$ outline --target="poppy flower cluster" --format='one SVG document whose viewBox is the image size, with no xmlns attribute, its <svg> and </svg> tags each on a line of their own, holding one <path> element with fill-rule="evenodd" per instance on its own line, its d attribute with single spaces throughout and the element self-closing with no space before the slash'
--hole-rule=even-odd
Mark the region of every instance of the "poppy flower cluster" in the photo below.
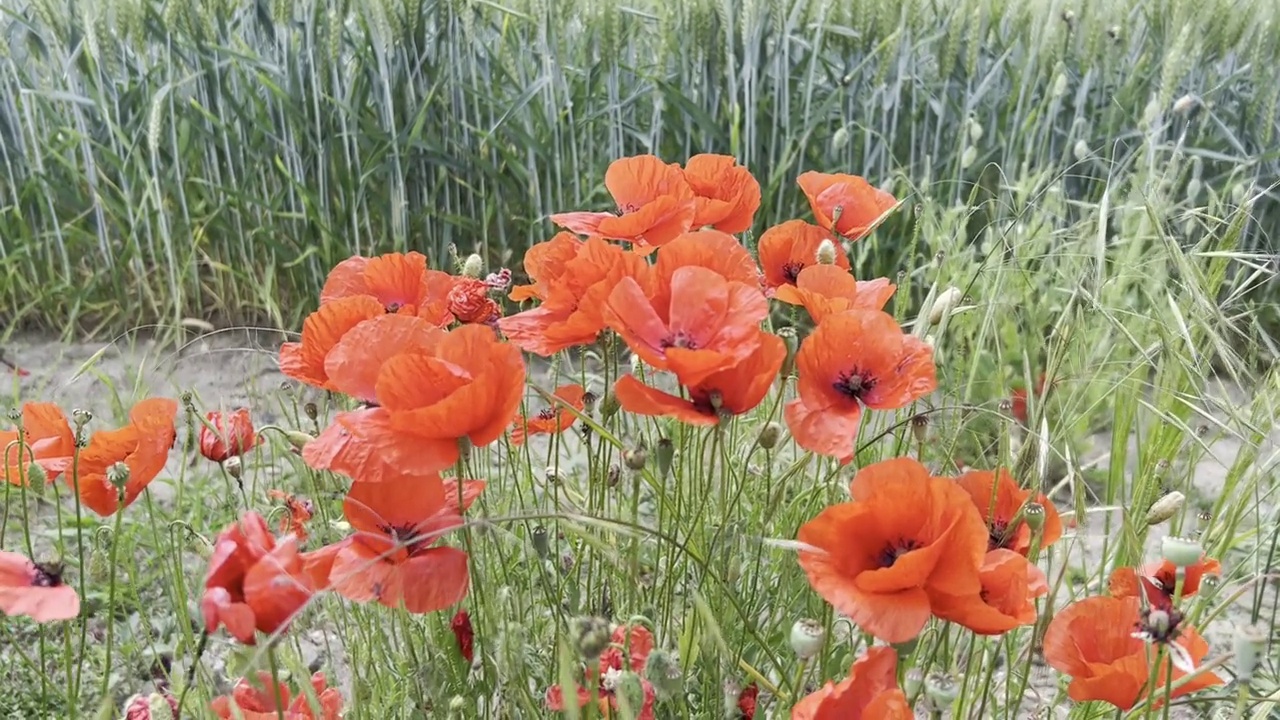
<svg viewBox="0 0 1280 720">
<path fill-rule="evenodd" d="M 585 674 L 588 683 L 596 686 L 594 693 L 579 685 L 569 694 L 559 685 L 548 688 L 545 700 L 549 710 L 564 711 L 567 694 L 574 696 L 578 708 L 589 706 L 594 696 L 597 700 L 602 717 L 616 717 L 619 707 L 618 694 L 625 674 L 630 673 L 639 676 L 642 699 L 639 707 L 631 706 L 637 720 L 653 720 L 657 692 L 649 680 L 643 678 L 649 657 L 655 647 L 655 640 L 650 630 L 642 625 L 620 625 L 612 633 L 609 644 L 600 656 L 596 667 L 588 668 Z"/>
<path fill-rule="evenodd" d="M 243 719 L 251 720 L 340 720 L 343 707 L 343 700 L 338 690 L 328 686 L 324 673 L 315 673 L 310 680 L 310 690 L 314 700 L 304 692 L 294 693 L 283 683 L 274 682 L 270 673 L 260 671 L 253 682 L 243 678 L 238 681 L 229 695 L 216 698 L 210 706 L 219 720 Z"/>
</svg>

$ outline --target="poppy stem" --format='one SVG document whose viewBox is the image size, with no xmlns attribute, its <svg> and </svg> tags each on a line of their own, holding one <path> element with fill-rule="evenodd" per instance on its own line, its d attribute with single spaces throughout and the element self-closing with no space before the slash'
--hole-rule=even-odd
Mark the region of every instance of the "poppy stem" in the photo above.
<svg viewBox="0 0 1280 720">
<path fill-rule="evenodd" d="M 174 720 L 179 720 L 185 699 L 191 687 L 195 681 L 195 676 L 203 654 L 207 646 L 209 635 L 208 630 L 202 632 L 196 648 L 195 654 L 186 672 L 183 686 L 177 700 L 177 704 L 174 713 Z"/>
<path fill-rule="evenodd" d="M 113 655 L 115 621 L 114 617 L 117 581 L 118 550 L 120 545 L 120 535 L 125 504 L 125 489 L 122 484 L 117 490 L 117 505 L 113 530 L 111 536 L 108 600 L 106 611 L 107 618 L 105 643 L 106 647 L 106 653 L 103 674 L 101 697 L 105 698 L 109 697 L 110 683 Z"/>
<path fill-rule="evenodd" d="M 274 644 L 269 644 L 267 650 L 267 657 L 268 665 L 272 681 L 272 693 L 278 720 L 285 720 L 285 705 L 283 696 L 281 692 L 278 667 L 276 662 Z"/>
</svg>

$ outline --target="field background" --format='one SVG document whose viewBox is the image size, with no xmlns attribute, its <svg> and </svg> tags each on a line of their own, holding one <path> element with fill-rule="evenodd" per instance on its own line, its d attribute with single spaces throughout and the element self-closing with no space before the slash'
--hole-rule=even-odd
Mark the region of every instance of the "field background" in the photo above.
<svg viewBox="0 0 1280 720">
<path fill-rule="evenodd" d="M 493 264 L 518 264 L 522 249 L 552 234 L 547 213 L 610 205 L 599 181 L 610 159 L 650 151 L 676 162 L 696 152 L 733 153 L 761 179 L 765 192 L 759 226 L 799 215 L 803 201 L 792 180 L 803 169 L 862 173 L 908 201 L 864 255 L 860 275 L 894 275 L 955 240 L 1004 239 L 1031 215 L 1048 231 L 1116 233 L 1118 201 L 1158 208 L 1167 235 L 1194 245 L 1200 218 L 1225 216 L 1247 198 L 1253 199 L 1241 249 L 1274 252 L 1280 212 L 1274 187 L 1280 175 L 1280 29 L 1272 0 L 930 1 L 743 0 L 671 2 L 416 0 L 335 1 L 38 0 L 8 5 L 0 25 L 0 334 L 37 326 L 70 335 L 196 318 L 297 328 L 330 266 L 349 255 L 418 248 L 446 267 L 450 246 L 484 253 Z M 944 216 L 931 223 L 912 210 L 927 202 Z"/>
</svg>

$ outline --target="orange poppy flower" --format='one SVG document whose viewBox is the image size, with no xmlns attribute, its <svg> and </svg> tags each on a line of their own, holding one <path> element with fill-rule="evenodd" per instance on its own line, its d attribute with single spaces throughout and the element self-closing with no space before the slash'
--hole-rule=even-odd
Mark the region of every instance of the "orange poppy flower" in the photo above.
<svg viewBox="0 0 1280 720">
<path fill-rule="evenodd" d="M 811 171 L 799 175 L 797 181 L 808 200 L 818 225 L 851 240 L 861 239 L 879 222 L 881 218 L 897 205 L 896 199 L 889 193 L 871 186 L 863 177 L 844 174 L 828 174 Z"/>
<path fill-rule="evenodd" d="M 776 289 L 774 297 L 781 302 L 803 306 L 815 323 L 820 323 L 826 317 L 855 309 L 881 311 L 897 288 L 885 278 L 868 281 L 858 281 L 847 271 L 835 265 L 813 265 L 803 269 L 796 278 L 795 285 L 781 285 Z"/>
<path fill-rule="evenodd" d="M 931 348 L 913 336 L 904 334 L 892 317 L 881 311 L 853 310 L 828 317 L 802 342 L 796 358 L 799 398 L 788 403 L 783 414 L 794 439 L 803 448 L 847 462 L 851 458 L 864 407 L 884 410 L 901 408 L 937 389 Z"/>
<path fill-rule="evenodd" d="M 175 421 L 178 405 L 175 400 L 164 398 L 151 398 L 138 403 L 130 410 L 130 424 L 116 430 L 104 430 L 93 433 L 87 446 L 79 454 L 76 477 L 72 477 L 73 456 L 47 461 L 51 472 L 66 472 L 65 482 L 78 496 L 83 505 L 101 516 L 109 516 L 131 504 L 163 469 L 176 438 Z M 128 474 L 122 505 L 117 491 L 108 478 L 110 473 L 121 472 L 116 466 L 127 467 Z"/>
<path fill-rule="evenodd" d="M 10 552 L 0 551 L 0 613 L 10 617 L 27 616 L 39 623 L 73 619 L 79 615 L 80 601 L 75 589 L 63 583 L 61 566 L 57 564 L 38 564 L 21 555 Z"/>
<path fill-rule="evenodd" d="M 791 220 L 770 228 L 761 235 L 758 244 L 760 264 L 768 288 L 775 289 L 785 285 L 795 285 L 801 271 L 808 267 L 818 264 L 817 257 L 818 250 L 824 240 L 831 240 L 831 231 L 801 220 Z M 836 245 L 835 266 L 847 272 L 851 270 L 851 263 L 837 241 L 832 240 Z"/>
<path fill-rule="evenodd" d="M 422 477 L 403 475 L 376 483 L 355 482 L 344 501 L 344 515 L 356 532 L 334 552 L 327 576 L 329 585 L 342 596 L 357 602 L 375 600 L 388 607 L 404 606 L 410 613 L 429 613 L 449 607 L 465 597 L 469 582 L 468 559 L 466 553 L 456 548 L 432 546 L 444 534 L 463 525 L 457 494 L 457 480 L 442 481 L 438 476 Z M 483 481 L 465 481 L 461 506 L 467 509 L 484 488 Z"/>
<path fill-rule="evenodd" d="M 781 338 L 759 330 L 758 348 L 741 362 L 726 369 L 712 374 L 696 385 L 688 388 L 688 399 L 666 393 L 641 383 L 634 375 L 624 375 L 615 383 L 614 393 L 623 410 L 641 415 L 672 417 L 687 424 L 708 426 L 718 424 L 722 417 L 743 414 L 758 406 L 772 386 L 786 355 L 786 347 Z"/>
<path fill-rule="evenodd" d="M 603 305 L 609 294 L 624 277 L 645 279 L 649 270 L 643 258 L 597 238 L 580 241 L 563 232 L 546 243 L 541 243 L 534 248 L 548 247 L 539 251 L 532 262 L 526 255 L 526 269 L 535 284 L 516 288 L 512 293 L 512 299 L 536 297 L 542 301 L 541 306 L 498 320 L 498 326 L 508 340 L 527 352 L 549 356 L 569 347 L 593 343 L 604 328 Z"/>
<path fill-rule="evenodd" d="M 940 618 L 951 621 L 982 635 L 998 635 L 1017 627 L 1033 624 L 1037 617 L 1034 600 L 1048 593 L 1048 585 L 1043 571 L 1021 555 L 1011 550 L 997 549 L 988 552 L 979 571 L 980 592 L 965 596 L 951 596 L 939 593 L 933 596 L 933 611 Z"/>
<path fill-rule="evenodd" d="M 607 324 L 618 333 L 634 353 L 651 366 L 674 373 L 682 385 L 698 385 L 712 374 L 727 369 L 749 357 L 758 348 L 760 323 L 768 313 L 767 302 L 758 288 L 741 282 L 727 280 L 716 272 L 703 267 L 681 267 L 672 273 L 669 303 L 650 300 L 635 280 L 625 277 L 609 296 L 603 312 Z"/>
<path fill-rule="evenodd" d="M 448 333 L 428 321 L 412 315 L 382 314 L 360 323 L 347 331 L 325 356 L 323 370 L 330 388 L 366 403 L 375 403 L 377 378 L 385 363 L 394 356 L 410 352 L 430 352 Z"/>
<path fill-rule="evenodd" d="M 1163 697 L 1166 684 L 1186 676 L 1190 665 L 1198 666 L 1208 652 L 1208 645 L 1193 628 L 1182 623 L 1181 615 L 1175 610 L 1164 614 L 1158 623 L 1152 623 L 1149 614 L 1145 619 L 1137 597 L 1116 598 L 1099 596 L 1086 598 L 1068 606 L 1056 614 L 1046 631 L 1043 644 L 1045 658 L 1049 665 L 1072 678 L 1067 695 L 1077 702 L 1102 701 L 1126 711 L 1148 696 L 1153 662 L 1157 656 L 1148 640 L 1165 647 L 1175 662 L 1171 679 L 1166 661 L 1160 658 L 1154 688 L 1158 699 Z M 1203 672 L 1173 690 L 1171 696 L 1178 697 L 1224 682 L 1215 673 Z M 1150 637 L 1152 625 L 1160 625 L 1158 637 Z"/>
<path fill-rule="evenodd" d="M 209 411 L 205 418 L 216 430 L 211 430 L 209 426 L 202 424 L 199 431 L 199 450 L 204 457 L 214 462 L 220 463 L 233 456 L 241 456 L 256 447 L 263 439 L 256 435 L 248 409 L 240 408 L 228 413 Z"/>
<path fill-rule="evenodd" d="M 1040 548 L 1046 548 L 1059 540 L 1062 534 L 1062 524 L 1059 514 L 1052 502 L 1042 492 L 1033 496 L 1031 491 L 1021 489 L 1004 468 L 996 472 L 971 470 L 954 479 L 969 495 L 989 528 L 989 549 L 1007 548 L 1026 556 L 1030 550 L 1032 535 L 1031 528 L 1018 517 L 1027 502 L 1034 500 L 1043 507 L 1045 511 Z"/>
<path fill-rule="evenodd" d="M 285 516 L 281 518 L 279 526 L 281 534 L 287 534 L 291 533 L 297 536 L 300 542 L 304 542 L 309 535 L 306 525 L 314 515 L 314 506 L 311 501 L 277 489 L 271 489 L 268 493 L 268 498 L 281 500 L 287 512 Z"/>
<path fill-rule="evenodd" d="M 330 425 L 302 449 L 302 460 L 310 467 L 317 470 L 324 470 L 352 477 L 359 477 L 361 482 L 379 482 L 383 479 L 399 475 L 402 471 L 394 464 L 387 460 L 374 441 L 356 433 L 380 434 L 390 436 L 393 432 L 389 423 L 389 414 L 385 409 L 374 408 L 363 410 L 338 413 Z M 434 454 L 448 453 L 448 440 L 430 444 Z"/>
<path fill-rule="evenodd" d="M 355 295 L 324 303 L 304 320 L 301 341 L 283 343 L 280 350 L 279 364 L 282 374 L 299 381 L 325 390 L 334 390 L 329 381 L 325 366 L 327 356 L 345 335 L 362 322 L 386 314 L 380 301 L 369 295 Z"/>
<path fill-rule="evenodd" d="M 860 468 L 851 483 L 853 501 L 831 506 L 800 528 L 797 539 L 815 549 L 800 551 L 799 561 L 815 591 L 869 634 L 893 644 L 916 638 L 930 617 L 934 595 L 966 596 L 980 593 L 979 570 L 986 551 L 986 530 L 965 492 L 948 479 L 933 478 L 921 464 L 911 458 L 895 458 Z"/>
<path fill-rule="evenodd" d="M 1109 591 L 1113 597 L 1139 597 L 1145 600 L 1149 605 L 1167 610 L 1173 606 L 1173 597 L 1176 591 L 1176 566 L 1168 560 L 1146 564 L 1140 571 L 1130 567 L 1115 568 L 1109 579 Z M 1199 590 L 1205 576 L 1209 575 L 1218 576 L 1222 573 L 1219 560 L 1202 557 L 1199 561 L 1185 568 L 1182 597 L 1193 597 Z"/>
<path fill-rule="evenodd" d="M 57 405 L 52 403 L 33 402 L 23 404 L 22 411 L 23 446 L 17 444 L 19 434 L 16 429 L 12 431 L 0 431 L 0 450 L 4 455 L 4 462 L 0 462 L 0 466 L 8 483 L 19 486 L 29 475 L 28 464 L 33 460 L 49 473 L 50 479 L 55 479 L 58 474 L 50 470 L 58 464 L 45 462 L 71 456 L 75 453 L 74 436 L 65 415 Z"/>
<path fill-rule="evenodd" d="M 201 604 L 206 630 L 212 632 L 222 625 L 243 644 L 255 644 L 255 631 L 272 634 L 285 627 L 310 599 L 315 590 L 298 549 L 298 537 L 288 534 L 278 540 L 270 534 L 264 518 L 250 511 L 219 533 L 209 562 Z"/>
<path fill-rule="evenodd" d="M 686 180 L 697 197 L 696 211 L 692 223 L 694 229 L 709 226 L 726 233 L 739 233 L 749 229 L 761 202 L 761 189 L 759 183 L 745 167 L 736 164 L 736 160 L 731 156 L 711 154 L 701 154 L 691 157 L 685 165 L 683 172 Z"/>
<path fill-rule="evenodd" d="M 419 252 L 404 253 L 390 253 L 370 258 L 355 256 L 341 262 L 329 274 L 320 296 L 321 305 L 340 299 L 361 296 L 373 297 L 383 307 L 384 312 L 417 315 L 440 327 L 446 326 L 454 319 L 449 312 L 448 296 L 456 279 L 444 272 L 428 269 L 427 258 Z"/>
<path fill-rule="evenodd" d="M 868 648 L 854 663 L 847 678 L 838 683 L 828 682 L 821 688 L 802 699 L 792 710 L 791 720 L 910 720 L 914 717 L 903 692 L 898 686 L 896 676 L 897 652 L 891 647 L 878 646 Z"/>
<path fill-rule="evenodd" d="M 286 720 L 340 720 L 343 702 L 339 689 L 328 687 L 324 673 L 315 673 L 310 680 L 312 693 L 320 706 L 314 707 L 307 693 L 300 693 L 295 697 L 283 683 L 274 683 L 270 673 L 259 672 L 255 682 L 251 683 L 247 678 L 241 678 L 234 687 L 230 695 L 216 698 L 211 704 L 211 709 L 220 720 L 279 720 L 282 716 Z"/>
<path fill-rule="evenodd" d="M 559 434 L 573 425 L 578 416 L 566 409 L 565 405 L 579 411 L 584 409 L 585 390 L 581 385 L 571 384 L 560 387 L 553 394 L 566 405 L 556 404 L 541 411 L 533 417 L 519 416 L 512 427 L 511 442 L 516 445 L 524 444 L 528 436 L 543 434 Z"/>
<path fill-rule="evenodd" d="M 556 225 L 585 236 L 624 241 L 641 246 L 661 246 L 692 227 L 698 205 L 695 195 L 678 164 L 667 164 L 652 154 L 617 159 L 607 169 L 604 181 L 618 208 L 618 214 L 607 212 L 574 212 L 551 215 L 550 220 Z"/>
<path fill-rule="evenodd" d="M 637 277 L 638 282 L 649 284 L 645 287 L 651 290 L 655 306 L 664 310 L 670 306 L 672 280 L 676 272 L 683 268 L 696 267 L 712 270 L 726 280 L 738 282 L 756 289 L 760 287 L 760 272 L 754 260 L 744 246 L 733 236 L 714 230 L 700 230 L 682 234 L 661 249 L 648 279 Z"/>
</svg>

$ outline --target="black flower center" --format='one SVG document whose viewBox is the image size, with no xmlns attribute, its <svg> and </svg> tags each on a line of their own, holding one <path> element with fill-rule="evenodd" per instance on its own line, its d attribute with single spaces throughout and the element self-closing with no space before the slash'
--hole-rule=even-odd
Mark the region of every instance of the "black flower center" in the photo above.
<svg viewBox="0 0 1280 720">
<path fill-rule="evenodd" d="M 905 538 L 899 538 L 898 540 L 887 545 L 882 550 L 878 558 L 878 563 L 881 568 L 885 568 L 892 567 L 898 558 L 911 551 L 919 549 L 922 545 L 913 539 Z"/>
<path fill-rule="evenodd" d="M 384 309 L 387 314 L 393 314 L 403 307 L 402 303 L 396 302 L 391 302 L 384 306 Z"/>
<path fill-rule="evenodd" d="M 686 349 L 698 349 L 698 345 L 695 339 L 682 332 L 677 332 L 662 341 L 661 346 L 664 350 L 671 347 Z"/>
<path fill-rule="evenodd" d="M 805 265 L 803 263 L 792 261 L 787 261 L 782 267 L 782 275 L 788 282 L 794 284 L 796 281 L 800 272 L 804 269 Z"/>
<path fill-rule="evenodd" d="M 1177 639 L 1181 632 L 1181 623 L 1184 618 L 1183 613 L 1175 608 L 1163 609 L 1159 608 L 1149 607 L 1142 610 L 1142 615 L 1136 627 L 1139 634 L 1154 643 L 1168 643 Z"/>
<path fill-rule="evenodd" d="M 556 410 L 552 408 L 545 408 L 538 413 L 538 418 L 544 420 L 553 420 L 556 416 Z"/>
<path fill-rule="evenodd" d="M 1012 539 L 1012 533 L 1008 533 L 1008 523 L 1004 521 L 994 520 L 989 527 L 989 535 L 988 550 L 990 551 L 1003 548 L 1008 549 Z"/>
<path fill-rule="evenodd" d="M 35 564 L 35 575 L 32 581 L 32 587 L 57 587 L 62 585 L 62 569 L 61 565 L 55 564 Z"/>
<path fill-rule="evenodd" d="M 869 374 L 855 368 L 850 371 L 840 373 L 833 385 L 834 389 L 852 399 L 859 400 L 867 393 L 873 389 L 877 383 L 876 379 Z"/>
<path fill-rule="evenodd" d="M 415 525 L 411 524 L 393 525 L 384 523 L 379 529 L 394 542 L 405 547 L 408 552 L 413 553 L 417 547 L 425 543 L 425 538 L 421 537 Z"/>
</svg>

